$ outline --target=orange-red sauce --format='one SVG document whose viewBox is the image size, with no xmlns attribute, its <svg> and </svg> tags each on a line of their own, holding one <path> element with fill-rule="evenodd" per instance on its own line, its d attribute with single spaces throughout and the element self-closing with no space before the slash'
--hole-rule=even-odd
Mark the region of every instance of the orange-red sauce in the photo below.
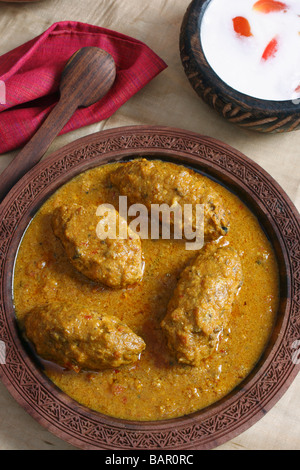
<svg viewBox="0 0 300 470">
<path fill-rule="evenodd" d="M 17 315 L 20 320 L 28 310 L 38 305 L 55 301 L 79 303 L 118 317 L 143 338 L 147 346 L 138 362 L 121 368 L 96 372 L 80 372 L 66 371 L 47 363 L 46 374 L 64 392 L 85 406 L 111 416 L 132 420 L 158 420 L 178 417 L 206 407 L 227 394 L 247 376 L 259 359 L 266 345 L 274 323 L 278 304 L 278 269 L 273 249 L 255 217 L 239 198 L 215 182 L 211 182 L 231 212 L 231 228 L 225 239 L 241 254 L 244 282 L 235 302 L 229 327 L 223 334 L 217 351 L 197 367 L 178 365 L 169 354 L 160 326 L 180 272 L 196 254 L 186 250 L 184 241 L 164 240 L 142 240 L 145 265 L 145 270 L 142 282 L 129 288 L 114 290 L 96 284 L 75 271 L 67 259 L 60 243 L 53 234 L 50 223 L 52 210 L 58 205 L 75 202 L 82 204 L 118 203 L 118 194 L 109 181 L 109 173 L 120 164 L 110 164 L 89 171 L 75 178 L 61 188 L 43 205 L 30 224 L 22 241 L 16 261 L 14 279 L 14 299 Z"/>
</svg>

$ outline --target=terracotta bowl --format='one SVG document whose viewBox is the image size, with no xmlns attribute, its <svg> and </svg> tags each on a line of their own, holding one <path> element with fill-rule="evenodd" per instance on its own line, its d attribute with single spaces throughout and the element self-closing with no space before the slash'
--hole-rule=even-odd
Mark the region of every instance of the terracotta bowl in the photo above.
<svg viewBox="0 0 300 470">
<path fill-rule="evenodd" d="M 288 101 L 273 101 L 257 99 L 237 91 L 229 86 L 216 74 L 207 61 L 202 46 L 200 36 L 201 24 L 204 13 L 211 0 L 193 0 L 187 10 L 182 23 L 180 35 L 180 48 L 181 60 L 186 74 L 193 88 L 202 99 L 228 121 L 246 129 L 269 133 L 280 133 L 300 129 L 300 100 Z"/>
<path fill-rule="evenodd" d="M 252 425 L 268 411 L 284 393 L 300 369 L 292 359 L 296 342 L 300 337 L 300 264 L 299 253 L 300 225 L 299 214 L 285 193 L 271 177 L 255 163 L 232 148 L 216 140 L 178 129 L 142 126 L 113 129 L 82 138 L 66 146 L 39 164 L 17 183 L 2 203 L 0 221 L 0 340 L 6 349 L 6 359 L 0 367 L 0 377 L 17 402 L 44 427 L 69 443 L 82 449 L 156 450 L 201 449 L 211 449 L 231 439 Z M 217 180 L 239 196 L 257 216 L 273 244 L 280 268 L 280 303 L 276 325 L 269 343 L 256 367 L 243 383 L 222 400 L 203 410 L 181 418 L 148 423 L 120 420 L 97 413 L 75 402 L 53 385 L 28 353 L 19 335 L 14 312 L 12 296 L 13 269 L 17 251 L 25 229 L 39 208 L 56 189 L 76 175 L 90 168 L 111 162 L 148 155 L 190 166 Z"/>
</svg>

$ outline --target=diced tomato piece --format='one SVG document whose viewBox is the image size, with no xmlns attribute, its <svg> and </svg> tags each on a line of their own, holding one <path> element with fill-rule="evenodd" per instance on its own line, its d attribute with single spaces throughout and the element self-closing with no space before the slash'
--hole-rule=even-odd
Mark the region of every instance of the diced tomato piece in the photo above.
<svg viewBox="0 0 300 470">
<path fill-rule="evenodd" d="M 265 13 L 269 13 L 282 11 L 287 9 L 289 7 L 284 3 L 279 1 L 273 0 L 259 0 L 254 4 L 253 9 L 260 12 Z"/>
<path fill-rule="evenodd" d="M 263 53 L 262 58 L 265 61 L 275 56 L 278 50 L 278 42 L 277 38 L 273 38 L 266 47 Z"/>
<path fill-rule="evenodd" d="M 241 16 L 239 16 L 232 19 L 233 23 L 234 31 L 238 34 L 242 36 L 248 37 L 252 36 L 251 28 L 248 20 L 245 18 Z"/>
</svg>

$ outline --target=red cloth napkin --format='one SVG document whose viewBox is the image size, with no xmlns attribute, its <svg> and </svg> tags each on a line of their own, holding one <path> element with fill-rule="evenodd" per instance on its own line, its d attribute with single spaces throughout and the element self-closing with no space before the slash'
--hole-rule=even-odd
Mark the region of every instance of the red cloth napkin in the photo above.
<svg viewBox="0 0 300 470">
<path fill-rule="evenodd" d="M 5 92 L 5 104 L 0 104 L 0 153 L 6 152 L 24 145 L 32 136 L 57 102 L 59 98 L 59 86 L 62 70 L 72 54 L 82 47 L 89 46 L 95 46 L 103 49 L 112 55 L 116 63 L 117 73 L 115 82 L 111 90 L 102 100 L 88 108 L 78 109 L 61 133 L 65 133 L 108 118 L 131 97 L 163 70 L 167 67 L 164 61 L 160 58 L 144 43 L 119 33 L 96 26 L 72 21 L 65 21 L 54 24 L 42 34 L 0 57 L 0 103 L 4 101 L 3 97 Z"/>
</svg>

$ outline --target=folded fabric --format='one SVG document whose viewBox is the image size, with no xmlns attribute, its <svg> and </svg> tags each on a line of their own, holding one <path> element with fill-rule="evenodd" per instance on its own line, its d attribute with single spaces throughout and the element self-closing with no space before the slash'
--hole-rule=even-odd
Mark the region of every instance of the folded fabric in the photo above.
<svg viewBox="0 0 300 470">
<path fill-rule="evenodd" d="M 59 87 L 62 70 L 73 53 L 82 47 L 95 46 L 103 49 L 111 54 L 116 64 L 117 73 L 115 83 L 107 95 L 97 103 L 87 108 L 78 109 L 61 132 L 65 133 L 108 118 L 130 98 L 167 67 L 164 61 L 159 57 L 146 45 L 140 41 L 114 31 L 80 22 L 66 21 L 54 24 L 41 35 L 5 54 L 0 57 L 0 154 L 22 146 L 29 140 L 58 101 L 59 97 Z"/>
</svg>

